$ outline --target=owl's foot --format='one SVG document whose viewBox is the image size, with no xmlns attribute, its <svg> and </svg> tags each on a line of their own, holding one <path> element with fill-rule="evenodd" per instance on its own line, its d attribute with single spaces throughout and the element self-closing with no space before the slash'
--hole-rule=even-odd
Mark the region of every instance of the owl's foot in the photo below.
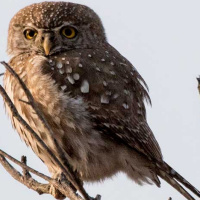
<svg viewBox="0 0 200 200">
<path fill-rule="evenodd" d="M 62 194 L 59 190 L 52 185 L 51 184 L 50 190 L 50 194 L 54 196 L 56 199 L 60 199 L 61 200 L 66 198 L 66 196 Z M 56 174 L 51 178 L 53 178 L 60 182 L 60 183 L 64 182 L 65 184 L 69 185 L 69 183 L 66 179 L 64 175 L 62 173 L 58 173 Z"/>
<path fill-rule="evenodd" d="M 68 185 L 69 185 L 69 186 L 74 192 L 75 193 L 77 192 L 76 188 L 68 181 L 63 173 L 60 173 L 56 174 L 52 177 L 54 178 L 61 183 Z M 56 199 L 60 199 L 61 200 L 65 198 L 66 198 L 66 196 L 62 194 L 59 190 L 52 185 L 51 184 L 50 190 L 50 194 L 54 196 Z"/>
<path fill-rule="evenodd" d="M 62 194 L 59 190 L 52 185 L 51 184 L 50 190 L 50 194 L 54 196 L 57 200 L 58 199 L 62 200 L 66 198 L 66 196 Z"/>
</svg>

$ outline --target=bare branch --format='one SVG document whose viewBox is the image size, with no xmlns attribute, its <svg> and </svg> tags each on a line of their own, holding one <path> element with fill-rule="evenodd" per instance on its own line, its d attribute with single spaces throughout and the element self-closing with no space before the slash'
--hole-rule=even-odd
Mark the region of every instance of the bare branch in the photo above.
<svg viewBox="0 0 200 200">
<path fill-rule="evenodd" d="M 21 167 L 23 168 L 21 169 L 25 169 L 30 172 L 36 175 L 49 182 L 52 180 L 51 178 L 33 169 L 29 167 L 25 164 L 17 160 L 5 152 L 0 149 L 0 155 L 10 160 L 14 163 Z"/>
<path fill-rule="evenodd" d="M 31 177 L 31 176 L 28 170 L 23 167 L 23 176 L 27 178 Z M 21 163 L 25 164 L 26 166 L 27 164 L 27 160 L 26 156 L 22 156 L 21 159 Z"/>
<path fill-rule="evenodd" d="M 6 170 L 13 178 L 26 186 L 31 189 L 39 193 L 40 194 L 46 194 L 44 193 L 48 194 L 49 192 L 50 185 L 48 184 L 41 184 L 35 180 L 31 178 L 28 180 L 24 178 L 25 177 L 20 174 L 22 173 L 20 173 L 11 165 L 9 163 L 5 158 L 5 157 L 0 154 L 0 162 L 1 164 Z"/>
</svg>

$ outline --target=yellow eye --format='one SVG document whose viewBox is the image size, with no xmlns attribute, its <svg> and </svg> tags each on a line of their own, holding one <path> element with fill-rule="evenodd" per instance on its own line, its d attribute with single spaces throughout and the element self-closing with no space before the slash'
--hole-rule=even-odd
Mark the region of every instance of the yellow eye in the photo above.
<svg viewBox="0 0 200 200">
<path fill-rule="evenodd" d="M 75 28 L 71 27 L 66 27 L 61 30 L 62 35 L 69 39 L 71 39 L 75 38 L 77 34 L 77 30 Z"/>
<path fill-rule="evenodd" d="M 31 29 L 28 29 L 24 31 L 25 38 L 29 40 L 30 40 L 36 37 L 37 36 L 37 32 L 36 31 Z"/>
</svg>

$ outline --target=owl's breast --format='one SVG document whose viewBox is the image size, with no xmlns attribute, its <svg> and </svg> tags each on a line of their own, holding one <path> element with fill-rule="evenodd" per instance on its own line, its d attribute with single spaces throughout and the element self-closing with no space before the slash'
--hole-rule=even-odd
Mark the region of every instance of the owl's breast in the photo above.
<svg viewBox="0 0 200 200">
<path fill-rule="evenodd" d="M 55 135 L 54 135 L 59 144 L 64 150 L 69 159 L 76 160 L 86 157 L 85 147 L 87 147 L 87 138 L 82 137 L 84 132 L 88 132 L 91 127 L 86 109 L 86 105 L 81 98 L 74 98 L 67 95 L 60 86 L 61 83 L 57 83 L 55 79 L 52 78 L 52 65 L 50 65 L 51 61 L 48 61 L 45 57 L 39 56 L 34 56 L 29 58 L 24 58 L 19 64 L 16 60 L 10 63 L 13 68 L 27 86 L 39 108 L 45 116 Z M 31 127 L 41 138 L 56 155 L 56 148 L 51 141 L 48 130 L 47 131 L 30 105 L 26 103 L 28 100 L 22 88 L 13 76 L 7 71 L 5 72 L 4 83 L 5 89 L 16 107 L 19 113 Z M 6 109 L 11 119 L 13 125 L 16 129 L 20 136 L 47 165 L 50 169 L 50 171 L 55 171 L 52 163 L 34 138 L 13 116 L 9 108 L 6 105 Z"/>
</svg>

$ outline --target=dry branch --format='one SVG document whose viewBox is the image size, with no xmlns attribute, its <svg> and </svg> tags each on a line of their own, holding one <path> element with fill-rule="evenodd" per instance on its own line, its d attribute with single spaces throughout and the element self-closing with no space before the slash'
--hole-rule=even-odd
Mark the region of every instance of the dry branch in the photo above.
<svg viewBox="0 0 200 200">
<path fill-rule="evenodd" d="M 11 156 L 1 150 L 0 151 L 0 162 L 1 164 L 12 177 L 16 180 L 20 182 L 29 188 L 39 193 L 40 194 L 51 194 L 50 191 L 50 184 L 57 188 L 67 197 L 72 200 L 83 200 L 81 197 L 74 193 L 74 191 L 68 186 L 70 185 L 66 185 L 66 182 L 60 182 L 45 175 L 29 167 L 24 163 L 17 160 Z M 21 167 L 22 167 L 23 171 L 25 170 L 28 172 L 28 176 L 24 174 L 25 175 L 23 175 L 14 168 L 6 159 L 6 158 L 10 160 Z M 29 171 L 39 177 L 49 182 L 49 184 L 44 184 L 40 183 L 34 179 L 33 179 L 29 173 Z"/>
<path fill-rule="evenodd" d="M 38 182 L 30 177 L 27 180 L 27 177 L 21 175 L 21 173 L 16 170 L 2 155 L 1 153 L 0 156 L 0 162 L 1 164 L 12 177 L 16 180 L 20 182 L 29 188 L 39 193 L 40 194 L 49 194 L 49 190 L 50 186 L 49 184 L 42 184 Z"/>
</svg>

